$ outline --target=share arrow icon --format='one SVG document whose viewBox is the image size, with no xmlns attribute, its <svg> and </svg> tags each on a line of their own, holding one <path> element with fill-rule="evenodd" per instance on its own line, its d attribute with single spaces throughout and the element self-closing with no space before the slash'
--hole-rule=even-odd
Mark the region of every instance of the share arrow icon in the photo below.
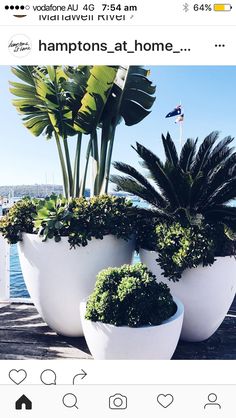
<svg viewBox="0 0 236 418">
<path fill-rule="evenodd" d="M 81 372 L 75 375 L 73 379 L 73 385 L 75 385 L 79 383 L 79 381 L 83 380 L 87 375 L 87 373 L 82 369 L 81 368 Z"/>
</svg>

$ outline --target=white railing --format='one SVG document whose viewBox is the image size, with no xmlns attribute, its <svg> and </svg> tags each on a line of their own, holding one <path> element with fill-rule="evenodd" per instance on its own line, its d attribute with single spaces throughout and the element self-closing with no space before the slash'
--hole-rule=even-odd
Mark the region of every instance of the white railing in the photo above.
<svg viewBox="0 0 236 418">
<path fill-rule="evenodd" d="M 0 233 L 0 302 L 2 301 L 6 301 L 10 299 L 10 246 L 4 238 L 3 238 Z"/>
</svg>

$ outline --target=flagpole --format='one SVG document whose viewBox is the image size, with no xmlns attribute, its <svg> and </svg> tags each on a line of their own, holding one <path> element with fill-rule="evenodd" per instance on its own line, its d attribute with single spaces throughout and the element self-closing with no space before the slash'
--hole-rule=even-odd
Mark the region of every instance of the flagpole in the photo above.
<svg viewBox="0 0 236 418">
<path fill-rule="evenodd" d="M 179 130 L 180 138 L 180 151 L 181 151 L 183 144 L 183 121 L 180 121 L 179 125 L 180 127 L 180 132 Z M 180 100 L 181 112 L 182 115 L 183 113 L 182 104 L 182 100 Z"/>
<path fill-rule="evenodd" d="M 180 151 L 181 151 L 183 144 L 183 122 L 182 120 L 179 124 L 180 130 L 179 134 L 180 132 Z"/>
</svg>

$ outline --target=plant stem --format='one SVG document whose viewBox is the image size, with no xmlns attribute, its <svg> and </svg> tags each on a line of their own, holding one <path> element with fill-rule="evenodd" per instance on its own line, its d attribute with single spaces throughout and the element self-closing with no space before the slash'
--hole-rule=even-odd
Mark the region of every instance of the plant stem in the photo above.
<svg viewBox="0 0 236 418">
<path fill-rule="evenodd" d="M 100 162 L 99 172 L 98 187 L 98 194 L 103 194 L 104 184 L 105 171 L 106 167 L 107 151 L 109 140 L 110 126 L 110 122 L 106 123 L 104 122 L 102 129 L 101 139 L 101 143 Z"/>
<path fill-rule="evenodd" d="M 63 138 L 63 141 L 65 154 L 67 169 L 68 176 L 69 188 L 69 197 L 73 197 L 73 178 L 71 164 L 69 150 L 67 139 L 68 138 Z"/>
<path fill-rule="evenodd" d="M 106 163 L 105 183 L 105 191 L 106 195 L 108 193 L 108 189 L 110 173 L 112 156 L 113 151 L 114 143 L 116 128 L 117 124 L 116 124 L 112 127 L 112 131 L 109 143 L 108 155 Z"/>
<path fill-rule="evenodd" d="M 82 137 L 82 133 L 79 132 L 77 138 L 77 142 L 75 158 L 74 169 L 74 177 L 73 181 L 74 185 L 74 197 L 79 197 L 80 193 L 80 161 L 81 151 Z"/>
<path fill-rule="evenodd" d="M 92 143 L 91 156 L 93 160 L 92 163 L 92 186 L 91 184 L 92 195 L 97 195 L 98 193 L 98 181 L 99 167 L 99 163 L 98 144 L 97 131 L 96 129 L 92 132 L 91 137 Z"/>
<path fill-rule="evenodd" d="M 82 182 L 80 189 L 80 196 L 84 196 L 85 192 L 86 183 L 87 179 L 87 175 L 89 163 L 90 156 L 92 148 L 92 139 L 91 136 L 87 147 L 86 158 L 86 163 L 84 171 L 84 174 Z"/>
<path fill-rule="evenodd" d="M 114 144 L 115 132 L 120 116 L 120 108 L 121 106 L 126 83 L 129 72 L 129 66 L 125 67 L 119 66 L 116 76 L 115 83 L 118 87 L 119 85 L 118 91 L 119 93 L 116 98 L 115 108 L 113 111 L 113 117 L 108 118 L 106 122 L 104 121 L 102 130 L 101 157 L 100 165 L 99 188 L 99 193 L 107 193 L 108 189 L 111 163 L 112 157 L 113 148 Z M 109 144 L 109 148 L 107 153 L 108 144 Z"/>
<path fill-rule="evenodd" d="M 58 153 L 60 161 L 62 173 L 64 190 L 65 197 L 67 198 L 69 197 L 68 188 L 68 177 L 65 162 L 63 152 L 61 147 L 59 135 L 55 132 L 54 131 L 56 143 L 57 145 Z"/>
</svg>

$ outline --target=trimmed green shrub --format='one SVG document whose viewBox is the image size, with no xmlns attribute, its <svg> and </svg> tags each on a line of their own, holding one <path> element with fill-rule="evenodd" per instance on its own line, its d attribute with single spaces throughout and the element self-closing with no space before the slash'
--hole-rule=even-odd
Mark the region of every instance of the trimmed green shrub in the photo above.
<svg viewBox="0 0 236 418">
<path fill-rule="evenodd" d="M 136 228 L 136 214 L 131 202 L 124 198 L 105 195 L 94 197 L 87 199 L 83 197 L 68 200 L 60 196 L 53 195 L 43 200 L 35 199 L 31 200 L 28 198 L 17 203 L 11 208 L 9 212 L 0 222 L 0 231 L 3 235 L 11 243 L 16 243 L 22 239 L 22 232 L 34 233 L 42 236 L 43 240 L 53 239 L 57 242 L 61 241 L 61 237 L 66 236 L 71 247 L 82 246 L 86 246 L 93 237 L 100 239 L 109 234 L 128 240 L 135 234 Z"/>
<path fill-rule="evenodd" d="M 6 215 L 0 219 L 0 233 L 7 239 L 9 243 L 14 244 L 22 240 L 22 233 L 25 232 L 29 233 L 33 233 L 34 229 L 34 217 L 36 214 L 36 210 L 37 200 L 26 197 L 20 201 L 19 201 L 12 206 L 7 215 Z"/>
<path fill-rule="evenodd" d="M 212 265 L 215 261 L 215 257 L 235 256 L 236 252 L 236 237 L 234 233 L 223 224 L 213 225 L 200 222 L 194 225 L 184 225 L 178 222 L 162 222 L 146 217 L 142 224 L 140 221 L 138 225 L 137 242 L 137 249 L 143 248 L 149 251 L 154 251 L 158 253 L 157 262 L 163 270 L 162 275 L 170 280 L 177 281 L 182 277 L 182 273 L 188 268 L 193 268 L 200 265 L 205 266 Z"/>
<path fill-rule="evenodd" d="M 155 249 L 158 253 L 157 261 L 163 270 L 163 275 L 170 280 L 177 281 L 180 279 L 184 269 L 196 267 L 200 264 L 204 266 L 210 265 L 214 263 L 215 245 L 215 229 L 209 225 L 204 225 L 204 227 L 192 226 L 183 226 L 177 222 L 171 224 L 165 223 L 161 223 L 156 226 L 156 244 Z"/>
<path fill-rule="evenodd" d="M 163 283 L 157 283 L 155 276 L 140 262 L 135 265 L 125 265 L 119 268 L 109 268 L 100 272 L 97 277 L 95 288 L 88 300 L 86 310 L 86 319 L 96 322 L 97 321 L 118 326 L 140 327 L 150 325 L 158 325 L 172 316 L 176 311 L 176 305 L 170 293 L 168 286 Z"/>
</svg>

